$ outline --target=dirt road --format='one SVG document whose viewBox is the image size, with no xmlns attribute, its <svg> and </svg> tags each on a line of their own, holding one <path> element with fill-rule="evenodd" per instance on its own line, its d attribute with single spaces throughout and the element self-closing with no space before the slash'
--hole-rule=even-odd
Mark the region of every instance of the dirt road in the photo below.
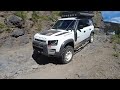
<svg viewBox="0 0 120 90">
<path fill-rule="evenodd" d="M 74 55 L 73 60 L 73 61 L 68 64 L 62 65 L 58 63 L 57 62 L 55 58 L 40 57 L 34 58 L 32 56 L 33 52 L 31 43 L 30 43 L 23 47 L 18 47 L 9 49 L 5 48 L 0 48 L 0 78 L 4 78 L 9 79 L 9 78 L 16 79 L 105 79 L 109 78 L 110 79 L 115 78 L 113 79 L 119 78 L 120 80 L 120 58 L 115 58 L 113 55 L 114 51 L 113 46 L 109 41 L 108 37 L 105 35 L 95 35 L 95 41 L 92 43 L 87 45 L 79 52 Z"/>
</svg>

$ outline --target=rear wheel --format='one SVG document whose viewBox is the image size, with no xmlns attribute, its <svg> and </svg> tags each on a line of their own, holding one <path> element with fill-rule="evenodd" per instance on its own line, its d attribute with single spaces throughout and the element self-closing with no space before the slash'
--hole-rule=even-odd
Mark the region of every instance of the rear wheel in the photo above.
<svg viewBox="0 0 120 90">
<path fill-rule="evenodd" d="M 62 51 L 60 60 L 61 62 L 61 63 L 65 64 L 69 63 L 72 59 L 73 57 L 74 51 L 72 46 L 66 46 Z"/>
<path fill-rule="evenodd" d="M 94 35 L 95 34 L 91 33 L 89 42 L 92 43 L 94 40 Z"/>
</svg>

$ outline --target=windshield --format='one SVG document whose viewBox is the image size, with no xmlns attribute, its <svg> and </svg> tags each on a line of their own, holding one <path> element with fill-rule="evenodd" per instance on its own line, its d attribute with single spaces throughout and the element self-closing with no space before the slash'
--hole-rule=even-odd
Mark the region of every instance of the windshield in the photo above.
<svg viewBox="0 0 120 90">
<path fill-rule="evenodd" d="M 75 20 L 58 20 L 55 25 L 54 25 L 52 29 L 57 29 L 70 30 L 74 29 Z"/>
</svg>

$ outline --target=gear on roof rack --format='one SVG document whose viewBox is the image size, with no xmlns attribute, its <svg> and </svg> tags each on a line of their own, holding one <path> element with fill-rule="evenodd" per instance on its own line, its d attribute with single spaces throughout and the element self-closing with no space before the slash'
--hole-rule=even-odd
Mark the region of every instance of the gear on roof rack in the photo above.
<svg viewBox="0 0 120 90">
<path fill-rule="evenodd" d="M 94 15 L 93 11 L 61 11 L 60 14 L 61 18 L 75 17 L 80 18 L 90 18 L 94 17 Z"/>
</svg>

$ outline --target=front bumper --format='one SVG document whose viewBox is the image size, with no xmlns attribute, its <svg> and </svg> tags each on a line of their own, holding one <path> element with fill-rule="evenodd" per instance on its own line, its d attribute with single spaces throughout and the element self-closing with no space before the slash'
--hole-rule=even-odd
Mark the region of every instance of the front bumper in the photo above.
<svg viewBox="0 0 120 90">
<path fill-rule="evenodd" d="M 38 41 L 33 41 L 32 45 L 33 43 L 33 49 L 36 50 L 43 55 L 47 56 L 51 56 L 58 57 L 60 56 L 60 53 L 58 51 L 57 53 L 55 49 L 48 49 L 48 47 L 46 43 L 42 43 Z"/>
</svg>

